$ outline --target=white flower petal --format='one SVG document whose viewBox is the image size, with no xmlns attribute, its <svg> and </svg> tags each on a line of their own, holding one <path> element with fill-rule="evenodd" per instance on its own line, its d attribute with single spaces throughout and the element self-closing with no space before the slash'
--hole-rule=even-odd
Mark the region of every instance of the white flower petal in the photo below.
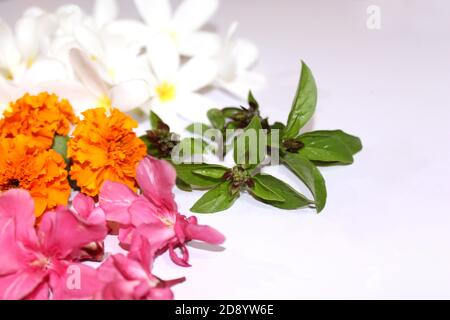
<svg viewBox="0 0 450 320">
<path fill-rule="evenodd" d="M 217 54 L 220 49 L 221 42 L 220 38 L 217 34 L 210 32 L 200 31 L 198 32 L 194 32 L 187 35 L 180 35 L 179 40 L 179 50 L 182 55 L 187 56 L 194 56 L 198 55 L 211 56 Z"/>
<path fill-rule="evenodd" d="M 178 105 L 172 102 L 162 102 L 156 97 L 151 100 L 150 107 L 151 111 L 157 114 L 165 123 L 169 125 L 172 131 L 177 133 L 182 132 L 178 129 L 184 129 L 183 125 L 180 123 L 180 119 L 177 115 L 178 111 L 177 107 Z"/>
<path fill-rule="evenodd" d="M 171 14 L 171 6 L 169 0 L 134 0 L 137 9 L 141 17 L 149 27 L 153 28 L 160 29 L 167 26 L 170 20 Z"/>
<path fill-rule="evenodd" d="M 20 53 L 16 45 L 14 37 L 11 29 L 7 24 L 0 20 L 0 66 L 8 68 L 13 67 L 20 63 L 21 57 Z"/>
<path fill-rule="evenodd" d="M 84 26 L 80 26 L 75 28 L 74 32 L 74 36 L 77 41 L 82 49 L 86 52 L 93 58 L 102 60 L 106 57 L 105 47 L 101 38 L 92 30 Z"/>
<path fill-rule="evenodd" d="M 39 50 L 39 35 L 37 34 L 38 28 L 37 22 L 37 18 L 33 17 L 23 17 L 17 21 L 15 26 L 17 46 L 21 53 L 22 57 L 30 63 L 38 54 Z"/>
<path fill-rule="evenodd" d="M 173 21 L 176 28 L 179 32 L 184 32 L 188 33 L 199 29 L 206 24 L 207 21 L 213 16 L 217 9 L 219 4 L 219 0 L 184 0 L 179 6 L 174 14 Z"/>
<path fill-rule="evenodd" d="M 258 73 L 252 72 L 243 72 L 238 74 L 234 80 L 230 81 L 226 81 L 220 80 L 217 82 L 217 86 L 225 90 L 239 98 L 245 100 L 247 97 L 249 91 L 251 90 L 255 92 L 259 91 L 265 86 L 266 80 L 264 76 Z"/>
<path fill-rule="evenodd" d="M 259 52 L 256 46 L 252 43 L 246 40 L 242 39 L 238 39 L 235 44 L 234 50 L 234 54 L 237 64 L 238 68 L 242 70 L 247 70 L 253 67 L 256 63 L 258 59 Z"/>
<path fill-rule="evenodd" d="M 121 36 L 126 38 L 129 42 L 138 42 L 144 44 L 154 33 L 150 28 L 141 22 L 129 19 L 119 19 L 121 20 L 116 20 L 106 25 L 104 29 L 108 34 Z"/>
<path fill-rule="evenodd" d="M 142 106 L 149 101 L 150 97 L 151 98 L 149 85 L 145 81 L 141 80 L 132 80 L 123 82 L 111 88 L 109 97 L 111 98 L 112 106 L 126 112 Z"/>
<path fill-rule="evenodd" d="M 202 95 L 194 93 L 189 93 L 182 93 L 177 97 L 176 104 L 176 108 L 180 116 L 189 122 L 199 122 L 208 123 L 207 112 L 208 110 L 217 106 L 214 102 Z"/>
<path fill-rule="evenodd" d="M 19 97 L 18 93 L 18 89 L 12 85 L 6 82 L 0 81 L 0 120 L 2 117 L 3 112 L 7 109 L 10 103 L 10 102 L 14 101 Z"/>
<path fill-rule="evenodd" d="M 217 75 L 217 63 L 213 60 L 208 58 L 202 57 L 195 57 L 192 58 L 182 66 L 177 77 L 177 86 L 180 86 L 183 90 L 190 91 L 195 91 L 199 89 L 203 88 L 207 86 L 213 82 Z"/>
<path fill-rule="evenodd" d="M 100 28 L 104 26 L 108 23 L 116 19 L 119 12 L 118 5 L 116 0 L 95 0 L 94 4 L 93 13 L 94 20 L 97 27 Z"/>
<path fill-rule="evenodd" d="M 36 18 L 42 16 L 47 13 L 44 10 L 39 7 L 33 6 L 31 6 L 26 9 L 23 14 L 23 17 L 32 18 Z"/>
<path fill-rule="evenodd" d="M 36 85 L 43 82 L 63 80 L 67 78 L 67 71 L 63 63 L 58 60 L 54 59 L 41 59 L 32 64 L 32 65 L 25 73 L 23 78 L 23 82 L 32 85 Z"/>
<path fill-rule="evenodd" d="M 98 97 L 90 92 L 87 88 L 77 81 L 59 81 L 57 82 L 53 82 L 43 83 L 31 91 L 36 91 L 36 93 L 43 91 L 56 94 L 59 98 L 68 100 L 72 106 L 76 114 L 79 115 L 86 110 L 91 108 L 95 108 L 98 102 Z"/>
<path fill-rule="evenodd" d="M 169 80 L 173 79 L 177 72 L 179 68 L 180 62 L 180 57 L 177 49 L 174 42 L 167 35 L 159 34 L 153 38 L 147 45 L 147 55 L 150 63 L 155 74 L 159 81 Z"/>
<path fill-rule="evenodd" d="M 98 97 L 101 97 L 108 94 L 108 87 L 102 79 L 96 70 L 95 66 L 93 64 L 84 52 L 76 48 L 70 49 L 70 61 L 75 74 L 86 87 L 94 94 Z"/>
</svg>

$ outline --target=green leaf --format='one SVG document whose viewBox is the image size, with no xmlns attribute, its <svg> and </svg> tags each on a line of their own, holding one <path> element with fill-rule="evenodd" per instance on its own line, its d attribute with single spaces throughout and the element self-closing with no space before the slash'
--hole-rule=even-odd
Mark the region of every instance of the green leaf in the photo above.
<svg viewBox="0 0 450 320">
<path fill-rule="evenodd" d="M 153 112 L 150 112 L 150 116 L 149 116 L 151 127 L 152 129 L 156 129 L 158 128 L 160 124 L 165 124 L 157 114 Z"/>
<path fill-rule="evenodd" d="M 317 136 L 328 137 L 332 137 L 338 140 L 343 143 L 352 154 L 353 155 L 357 153 L 362 150 L 362 144 L 360 138 L 352 135 L 348 134 L 341 130 L 323 130 L 319 131 L 315 131 L 303 134 L 299 138 L 311 136 L 319 137 Z"/>
<path fill-rule="evenodd" d="M 308 159 L 313 161 L 332 162 L 337 162 L 345 164 L 349 164 L 353 163 L 353 158 L 352 153 L 345 143 L 337 137 L 330 135 L 307 133 L 296 139 L 300 140 L 304 145 L 297 153 Z"/>
<path fill-rule="evenodd" d="M 146 135 L 142 135 L 144 136 L 140 136 L 139 139 L 141 139 L 143 141 L 147 148 L 147 150 L 150 148 L 151 144 L 148 136 Z"/>
<path fill-rule="evenodd" d="M 254 97 L 252 91 L 249 91 L 248 98 L 248 103 L 251 108 L 256 110 L 259 109 L 259 104 L 255 98 Z"/>
<path fill-rule="evenodd" d="M 217 179 L 221 179 L 228 170 L 229 172 L 229 169 L 224 167 L 203 167 L 205 168 L 195 169 L 194 168 L 193 173 L 206 177 Z"/>
<path fill-rule="evenodd" d="M 235 201 L 239 197 L 239 193 L 232 194 L 231 189 L 231 182 L 227 181 L 220 184 L 214 188 L 204 194 L 194 205 L 190 210 L 196 213 L 213 213 L 223 211 L 231 207 Z"/>
<path fill-rule="evenodd" d="M 276 201 L 271 201 L 265 200 L 261 198 L 256 198 L 263 202 L 271 205 L 281 209 L 292 210 L 307 206 L 313 203 L 313 202 L 306 198 L 306 197 L 299 193 L 290 186 L 284 182 L 270 175 L 264 174 L 258 174 L 252 178 L 257 181 L 273 192 L 279 195 L 282 195 L 285 200 L 284 202 Z"/>
<path fill-rule="evenodd" d="M 53 142 L 53 144 L 52 149 L 62 156 L 67 165 L 68 164 L 70 163 L 70 161 L 67 157 L 67 146 L 69 139 L 69 137 L 67 136 L 55 135 Z"/>
<path fill-rule="evenodd" d="M 314 114 L 317 102 L 317 87 L 313 76 L 308 66 L 302 61 L 301 78 L 298 87 L 288 119 L 287 125 L 283 133 L 283 138 L 293 138 L 297 136 L 300 130 L 311 118 Z"/>
<path fill-rule="evenodd" d="M 191 133 L 203 136 L 208 129 L 209 131 L 210 127 L 208 125 L 201 123 L 193 123 L 187 127 L 186 128 L 187 131 Z M 196 131 L 196 130 L 200 130 L 201 131 Z"/>
<path fill-rule="evenodd" d="M 316 209 L 319 214 L 324 208 L 326 203 L 327 193 L 325 182 L 323 177 L 320 172 L 314 164 L 307 159 L 298 154 L 290 153 L 286 153 L 282 158 L 282 160 L 305 184 L 309 189 L 313 195 L 315 200 Z"/>
<path fill-rule="evenodd" d="M 225 124 L 225 118 L 220 109 L 211 109 L 207 112 L 207 116 L 214 128 L 222 130 L 224 128 Z"/>
<path fill-rule="evenodd" d="M 192 188 L 191 185 L 190 185 L 179 178 L 176 179 L 176 184 L 179 189 L 188 192 L 192 192 Z"/>
<path fill-rule="evenodd" d="M 242 109 L 235 107 L 227 107 L 222 109 L 222 113 L 224 117 L 229 118 L 233 116 L 238 112 L 242 111 Z"/>
<path fill-rule="evenodd" d="M 229 170 L 226 168 L 218 165 L 200 164 L 175 164 L 174 166 L 176 170 L 178 178 L 182 180 L 186 183 L 196 187 L 204 188 L 208 189 L 217 185 L 224 181 L 221 179 L 208 177 L 204 176 L 194 173 L 195 170 L 198 170 L 210 168 L 225 168 L 225 170 Z"/>
<path fill-rule="evenodd" d="M 257 178 L 253 179 L 254 185 L 251 189 L 251 193 L 258 198 L 268 201 L 274 201 L 283 202 L 286 200 L 285 199 L 282 195 L 278 194 L 267 187 Z"/>
<path fill-rule="evenodd" d="M 249 124 L 244 130 L 244 132 L 234 139 L 234 160 L 236 164 L 249 166 L 251 167 L 255 167 L 263 161 L 266 154 L 266 148 L 260 148 L 260 144 L 261 140 L 260 133 L 262 129 L 261 123 L 259 117 L 255 116 Z M 264 135 L 262 143 L 266 143 L 266 139 Z"/>
<path fill-rule="evenodd" d="M 279 122 L 275 122 L 274 124 L 269 127 L 272 129 L 284 130 L 285 129 L 285 125 L 283 123 Z"/>
</svg>

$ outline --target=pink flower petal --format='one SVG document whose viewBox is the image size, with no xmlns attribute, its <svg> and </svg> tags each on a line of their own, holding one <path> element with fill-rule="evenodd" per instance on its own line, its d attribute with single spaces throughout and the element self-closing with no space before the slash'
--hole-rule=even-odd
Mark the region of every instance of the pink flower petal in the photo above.
<svg viewBox="0 0 450 320">
<path fill-rule="evenodd" d="M 92 198 L 81 193 L 78 193 L 73 200 L 72 204 L 77 213 L 82 217 L 86 219 L 88 219 L 91 213 L 94 209 L 95 207 L 95 203 L 93 199 Z"/>
<path fill-rule="evenodd" d="M 83 299 L 93 299 L 96 293 L 103 287 L 103 283 L 99 281 L 97 271 L 89 266 L 77 263 L 66 264 L 66 268 L 62 274 L 62 275 L 53 273 L 50 279 L 50 284 L 53 295 L 52 299 L 56 300 Z"/>
<path fill-rule="evenodd" d="M 202 225 L 188 224 L 185 229 L 186 235 L 189 239 L 202 241 L 211 244 L 218 245 L 224 243 L 225 237 L 220 232 L 213 228 L 208 226 Z"/>
<path fill-rule="evenodd" d="M 146 279 L 148 276 L 147 272 L 145 271 L 140 262 L 132 259 L 128 259 L 128 258 L 121 254 L 117 254 L 111 257 L 113 261 L 116 268 L 120 273 L 124 279 L 129 280 L 139 280 Z"/>
<path fill-rule="evenodd" d="M 148 224 L 142 225 L 134 230 L 134 237 L 144 236 L 148 241 L 151 249 L 154 254 L 161 250 L 165 249 L 175 238 L 175 233 L 173 228 L 169 228 L 165 225 L 161 223 L 155 224 Z"/>
<path fill-rule="evenodd" d="M 128 211 L 131 217 L 131 224 L 136 227 L 138 227 L 143 224 L 160 223 L 162 222 L 158 219 L 156 215 L 158 210 L 152 205 L 148 199 L 142 197 L 137 200 L 133 202 L 131 206 L 129 207 Z"/>
<path fill-rule="evenodd" d="M 173 245 L 169 245 L 169 254 L 173 262 L 178 265 L 184 267 L 188 267 L 192 266 L 188 263 L 189 257 L 189 252 L 184 244 L 183 245 L 179 245 L 179 249 L 180 249 L 182 253 L 181 257 L 178 256 Z"/>
<path fill-rule="evenodd" d="M 154 253 L 151 248 L 149 241 L 144 236 L 139 235 L 134 237 L 132 242 L 128 256 L 130 258 L 140 262 L 145 271 L 150 275 L 153 264 Z"/>
<path fill-rule="evenodd" d="M 17 239 L 26 242 L 35 242 L 36 238 L 34 227 L 35 223 L 34 206 L 34 201 L 28 192 L 20 189 L 13 189 L 0 194 L 0 232 L 7 224 L 13 223 L 11 219 L 14 219 L 15 229 Z"/>
<path fill-rule="evenodd" d="M 106 284 L 101 293 L 99 299 L 106 300 L 135 300 L 134 293 L 134 287 L 140 283 L 139 281 L 116 280 L 116 281 Z"/>
<path fill-rule="evenodd" d="M 34 291 L 40 284 L 43 281 L 46 274 L 42 270 L 38 269 L 31 269 L 27 269 L 19 270 L 15 273 L 8 275 L 0 277 L 0 300 L 18 300 L 22 299 L 26 297 Z"/>
<path fill-rule="evenodd" d="M 48 300 L 49 298 L 49 287 L 48 283 L 44 282 L 41 282 L 31 293 L 24 298 L 24 300 Z"/>
<path fill-rule="evenodd" d="M 137 195 L 129 188 L 123 184 L 114 182 L 106 181 L 103 185 L 100 192 L 99 199 L 100 206 L 104 211 L 106 215 L 107 220 L 110 221 L 117 222 L 123 225 L 129 225 L 131 222 L 129 212 L 128 214 L 128 209 L 133 202 L 138 199 L 138 195 Z"/>
<path fill-rule="evenodd" d="M 170 211 L 177 212 L 177 206 L 174 200 L 174 196 L 172 190 L 175 184 L 176 176 L 176 172 L 172 165 L 171 165 L 166 161 L 153 158 L 148 156 L 139 163 L 137 170 L 136 178 L 145 196 L 150 200 L 158 207 L 165 207 Z"/>
<path fill-rule="evenodd" d="M 81 249 L 92 242 L 101 241 L 106 237 L 106 226 L 89 226 L 81 223 L 73 213 L 67 209 L 59 206 L 54 212 L 47 212 L 42 219 L 38 231 L 39 238 L 44 250 L 47 252 L 57 253 L 59 258 L 66 258 L 70 255 L 79 254 Z"/>
</svg>

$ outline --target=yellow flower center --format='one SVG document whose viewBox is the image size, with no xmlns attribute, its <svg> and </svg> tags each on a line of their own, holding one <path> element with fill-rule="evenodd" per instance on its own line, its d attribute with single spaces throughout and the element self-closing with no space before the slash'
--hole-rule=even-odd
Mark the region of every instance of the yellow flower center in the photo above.
<svg viewBox="0 0 450 320">
<path fill-rule="evenodd" d="M 7 70 L 6 73 L 6 79 L 10 81 L 14 80 L 14 76 L 12 71 L 11 70 Z"/>
<path fill-rule="evenodd" d="M 108 111 L 112 108 L 112 103 L 109 97 L 105 95 L 102 95 L 98 100 L 96 106 L 96 108 L 102 108 Z"/>
<path fill-rule="evenodd" d="M 156 92 L 159 98 L 162 102 L 166 102 L 170 101 L 174 99 L 176 94 L 176 89 L 175 85 L 172 84 L 167 82 L 162 82 L 161 84 L 156 87 Z"/>
<path fill-rule="evenodd" d="M 35 59 L 31 57 L 27 59 L 26 64 L 26 68 L 29 69 L 32 67 L 35 61 Z"/>
</svg>

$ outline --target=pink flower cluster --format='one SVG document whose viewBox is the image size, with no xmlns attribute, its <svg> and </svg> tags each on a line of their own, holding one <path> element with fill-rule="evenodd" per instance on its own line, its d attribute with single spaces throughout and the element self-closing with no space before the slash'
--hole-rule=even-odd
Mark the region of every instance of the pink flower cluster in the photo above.
<svg viewBox="0 0 450 320">
<path fill-rule="evenodd" d="M 172 190 L 175 184 L 176 174 L 172 166 L 167 162 L 148 157 L 139 164 L 137 171 L 137 180 L 143 195 L 138 195 L 124 185 L 107 181 L 103 186 L 99 199 L 99 207 L 95 204 L 94 200 L 79 193 L 73 201 L 73 209 L 62 207 L 46 213 L 38 223 L 34 215 L 34 203 L 28 192 L 21 190 L 10 190 L 0 195 L 0 299 L 173 299 L 172 286 L 184 281 L 184 278 L 167 281 L 162 280 L 152 274 L 152 267 L 154 258 L 167 250 L 175 264 L 182 266 L 189 266 L 189 256 L 185 243 L 194 239 L 220 245 L 225 240 L 222 234 L 210 227 L 198 224 L 195 217 L 186 217 L 178 213 Z M 87 266 L 83 261 L 101 261 L 103 254 L 103 242 L 109 231 L 108 225 L 116 225 L 119 229 L 119 240 L 129 251 L 127 256 L 120 254 L 110 255 L 97 269 Z M 176 253 L 176 249 L 181 250 L 181 257 Z"/>
</svg>

